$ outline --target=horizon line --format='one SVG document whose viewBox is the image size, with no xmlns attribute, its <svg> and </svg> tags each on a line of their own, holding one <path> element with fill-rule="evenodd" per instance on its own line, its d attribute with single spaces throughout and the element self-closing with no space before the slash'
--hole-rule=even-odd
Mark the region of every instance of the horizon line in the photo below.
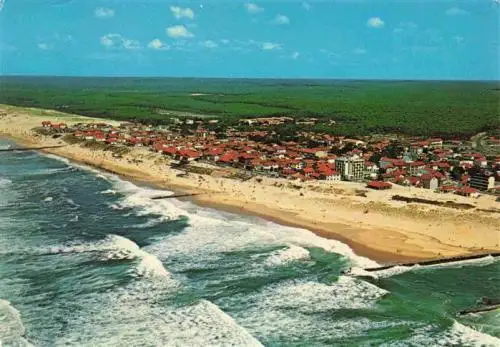
<svg viewBox="0 0 500 347">
<path fill-rule="evenodd" d="M 0 74 L 0 78 L 8 77 L 11 78 L 21 78 L 25 77 L 40 78 L 111 78 L 115 78 L 124 79 L 128 78 L 157 79 L 207 79 L 230 80 L 301 80 L 305 81 L 310 80 L 339 81 L 375 81 L 416 82 L 495 82 L 500 82 L 500 79 L 456 79 L 448 78 L 444 79 L 422 78 L 355 78 L 343 77 L 339 78 L 331 77 L 241 77 L 231 76 L 227 77 L 217 76 L 158 76 L 124 75 L 117 76 L 107 75 L 102 76 L 94 75 L 63 75 L 11 74 Z"/>
</svg>

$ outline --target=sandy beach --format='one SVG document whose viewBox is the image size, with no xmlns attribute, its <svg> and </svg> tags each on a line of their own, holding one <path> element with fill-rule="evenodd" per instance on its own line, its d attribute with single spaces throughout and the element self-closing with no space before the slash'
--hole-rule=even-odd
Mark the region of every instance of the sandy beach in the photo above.
<svg viewBox="0 0 500 347">
<path fill-rule="evenodd" d="M 293 182 L 293 187 L 288 180 L 266 178 L 243 181 L 211 175 L 190 174 L 185 177 L 177 177 L 179 171 L 167 166 L 169 160 L 144 148 L 134 148 L 122 158 L 114 158 L 111 152 L 88 149 L 77 144 L 46 150 L 46 152 L 113 172 L 127 178 L 145 182 L 170 190 L 204 194 L 192 198 L 197 204 L 239 213 L 246 213 L 263 217 L 279 223 L 308 229 L 323 237 L 336 239 L 346 243 L 357 253 L 380 262 L 402 261 L 451 256 L 500 250 L 500 213 L 478 210 L 500 210 L 500 205 L 493 196 L 483 195 L 476 199 L 446 194 L 437 194 L 425 189 L 394 186 L 390 191 L 377 191 L 367 190 L 364 184 L 345 182 Z M 41 120 L 64 121 L 69 124 L 79 122 L 92 122 L 90 118 L 64 114 L 52 111 L 45 111 L 0 105 L 0 136 L 11 138 L 26 145 L 45 146 L 64 144 L 62 140 L 37 135 L 31 129 L 40 125 Z M 396 201 L 390 199 L 395 195 L 472 204 L 477 208 L 466 210 Z M 360 190 L 366 191 L 365 196 L 359 195 Z"/>
</svg>

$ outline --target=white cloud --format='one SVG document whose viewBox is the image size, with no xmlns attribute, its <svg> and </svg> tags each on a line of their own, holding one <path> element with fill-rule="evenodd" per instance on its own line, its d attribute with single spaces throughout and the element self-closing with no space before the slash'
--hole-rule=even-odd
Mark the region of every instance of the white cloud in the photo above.
<svg viewBox="0 0 500 347">
<path fill-rule="evenodd" d="M 367 53 L 368 52 L 364 49 L 362 48 L 358 48 L 354 50 L 353 53 L 359 55 L 363 55 Z"/>
<path fill-rule="evenodd" d="M 169 36 L 173 38 L 190 38 L 194 36 L 190 31 L 188 31 L 186 27 L 182 25 L 176 25 L 169 27 L 166 29 L 168 36 Z"/>
<path fill-rule="evenodd" d="M 379 17 L 372 17 L 368 19 L 366 24 L 368 27 L 377 28 L 382 28 L 385 24 L 383 20 Z"/>
<path fill-rule="evenodd" d="M 464 37 L 459 35 L 457 35 L 453 37 L 453 39 L 456 43 L 460 43 L 464 42 Z"/>
<path fill-rule="evenodd" d="M 217 46 L 219 45 L 215 42 L 211 40 L 207 40 L 202 42 L 201 41 L 201 45 L 207 48 L 211 48 L 211 49 L 219 47 Z"/>
<path fill-rule="evenodd" d="M 100 7 L 95 9 L 95 16 L 99 18 L 107 18 L 115 16 L 113 15 L 115 14 L 113 9 Z"/>
<path fill-rule="evenodd" d="M 269 42 L 264 42 L 262 43 L 261 44 L 261 49 L 266 50 L 278 50 L 282 48 L 282 44 L 280 44 Z"/>
<path fill-rule="evenodd" d="M 37 46 L 39 49 L 44 50 L 48 50 L 52 47 L 49 44 L 45 43 L 38 43 Z"/>
<path fill-rule="evenodd" d="M 173 14 L 175 18 L 179 19 L 181 18 L 185 18 L 194 19 L 194 13 L 192 9 L 190 8 L 184 8 L 173 6 L 171 6 L 170 9 Z"/>
<path fill-rule="evenodd" d="M 123 48 L 129 50 L 133 50 L 141 48 L 139 42 L 139 41 L 126 38 L 123 37 L 119 34 L 110 33 L 110 34 L 105 35 L 100 38 L 100 43 L 104 46 L 108 48 Z"/>
<path fill-rule="evenodd" d="M 308 2 L 304 2 L 303 1 L 302 6 L 304 9 L 309 11 L 309 9 L 310 11 L 312 7 Z"/>
<path fill-rule="evenodd" d="M 300 56 L 300 53 L 298 52 L 294 52 L 291 54 L 291 58 L 295 60 L 299 58 L 298 57 Z"/>
<path fill-rule="evenodd" d="M 272 22 L 273 24 L 280 25 L 285 25 L 290 23 L 290 21 L 288 17 L 284 15 L 278 14 L 274 19 Z"/>
<path fill-rule="evenodd" d="M 468 14 L 468 12 L 464 10 L 457 7 L 452 7 L 445 11 L 445 14 L 449 16 L 459 16 Z"/>
<path fill-rule="evenodd" d="M 166 50 L 170 48 L 170 46 L 164 44 L 160 39 L 156 38 L 157 39 L 154 39 L 148 43 L 148 48 L 154 49 L 157 50 Z"/>
<path fill-rule="evenodd" d="M 253 3 L 245 3 L 244 5 L 248 13 L 255 14 L 262 12 L 264 9 Z"/>
<path fill-rule="evenodd" d="M 227 39 L 222 39 L 219 41 L 223 44 L 228 44 L 230 41 Z"/>
</svg>

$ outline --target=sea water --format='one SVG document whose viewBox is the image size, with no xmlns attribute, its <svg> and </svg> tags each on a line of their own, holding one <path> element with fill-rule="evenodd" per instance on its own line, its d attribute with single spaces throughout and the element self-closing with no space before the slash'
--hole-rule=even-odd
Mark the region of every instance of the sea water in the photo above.
<svg viewBox="0 0 500 347">
<path fill-rule="evenodd" d="M 493 259 L 431 267 L 398 268 L 368 277 L 357 277 L 343 274 L 344 270 L 377 265 L 375 261 L 356 255 L 346 244 L 321 238 L 306 230 L 282 226 L 257 218 L 226 213 L 175 199 L 151 200 L 150 197 L 169 193 L 125 181 L 116 176 L 74 164 L 60 158 L 30 152 L 0 153 L 0 346 L 364 346 L 500 346 L 499 313 L 495 312 L 457 317 L 456 312 L 474 305 L 481 296 L 497 296 L 499 292 L 500 263 Z M 0 140 L 0 146 L 7 147 L 9 142 Z"/>
</svg>

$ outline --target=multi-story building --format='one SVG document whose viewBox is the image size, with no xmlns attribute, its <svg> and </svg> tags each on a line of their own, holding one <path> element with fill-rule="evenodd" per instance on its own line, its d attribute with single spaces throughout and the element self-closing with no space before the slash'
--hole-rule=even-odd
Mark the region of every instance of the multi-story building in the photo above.
<svg viewBox="0 0 500 347">
<path fill-rule="evenodd" d="M 487 191 L 491 190 L 495 188 L 495 177 L 492 175 L 486 175 L 482 173 L 478 173 L 470 176 L 470 180 L 469 183 L 470 187 L 474 188 L 481 191 Z"/>
<path fill-rule="evenodd" d="M 364 178 L 365 165 L 364 164 L 364 159 L 354 156 L 349 158 L 345 157 L 342 157 L 335 159 L 336 170 L 341 176 L 343 180 L 354 181 L 362 181 Z"/>
</svg>

